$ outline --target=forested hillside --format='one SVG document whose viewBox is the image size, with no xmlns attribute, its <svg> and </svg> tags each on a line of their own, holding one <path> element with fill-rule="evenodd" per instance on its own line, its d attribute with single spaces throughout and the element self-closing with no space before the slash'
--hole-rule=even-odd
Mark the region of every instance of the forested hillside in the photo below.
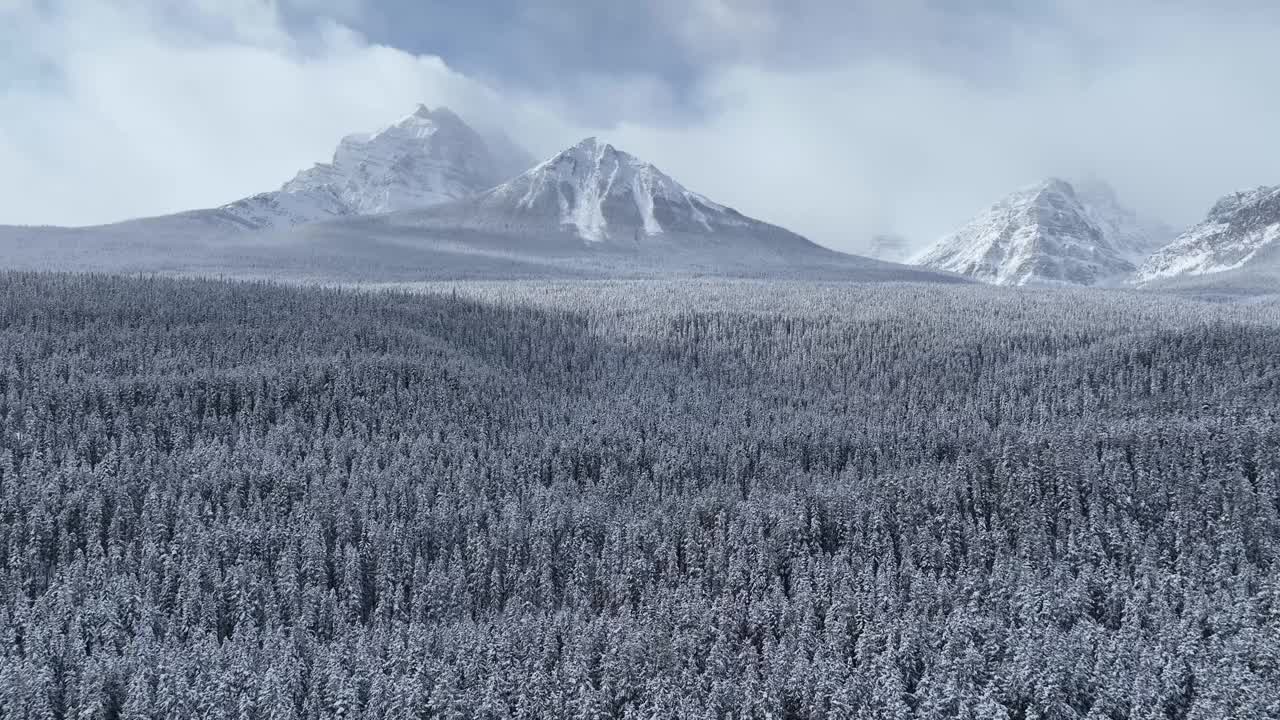
<svg viewBox="0 0 1280 720">
<path fill-rule="evenodd" d="M 733 283 L 474 284 L 425 293 L 372 293 L 202 281 L 18 274 L 0 276 L 0 718 L 596 718 L 1280 718 L 1280 312 L 1275 305 L 1216 305 L 1126 293 L 1014 292 L 991 288 Z"/>
</svg>

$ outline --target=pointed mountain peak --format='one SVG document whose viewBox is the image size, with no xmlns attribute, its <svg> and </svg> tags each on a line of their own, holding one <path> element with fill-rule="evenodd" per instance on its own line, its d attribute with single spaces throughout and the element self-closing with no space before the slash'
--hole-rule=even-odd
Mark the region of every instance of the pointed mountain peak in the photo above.
<svg viewBox="0 0 1280 720">
<path fill-rule="evenodd" d="M 593 136 L 584 139 L 528 170 L 525 175 L 566 174 L 574 175 L 595 171 L 611 172 L 614 167 L 623 168 L 626 176 L 638 173 L 650 178 L 658 178 L 664 184 L 676 187 L 683 192 L 684 188 L 650 163 L 644 161 Z"/>
<path fill-rule="evenodd" d="M 593 136 L 584 139 L 555 156 L 551 162 L 569 158 L 575 159 L 586 158 L 602 158 L 608 156 L 616 156 L 635 161 L 634 157 L 617 149 L 609 143 L 601 141 L 598 137 Z"/>
<path fill-rule="evenodd" d="M 495 211 L 511 216 L 558 218 L 558 225 L 589 241 L 630 239 L 676 232 L 709 234 L 726 227 L 742 227 L 751 222 L 736 212 L 688 190 L 658 168 L 591 136 L 563 151 L 486 195 L 485 203 Z"/>
<path fill-rule="evenodd" d="M 1082 193 L 1068 180 L 1052 177 L 1005 197 L 957 231 L 941 239 L 917 261 L 927 267 L 954 272 L 989 283 L 1005 285 L 1047 284 L 1056 285 L 1090 285 L 1110 283 L 1131 273 L 1159 239 L 1159 231 L 1119 204 L 1112 193 L 1096 194 L 1094 187 Z"/>
<path fill-rule="evenodd" d="M 617 148 L 613 145 L 594 136 L 592 136 L 581 141 L 576 147 L 594 152 L 606 154 L 611 153 L 615 153 L 625 157 L 632 158 L 635 157 Z"/>
<path fill-rule="evenodd" d="M 405 117 L 399 122 L 375 134 L 381 134 L 397 128 L 402 128 L 429 126 L 438 127 L 443 126 L 471 131 L 470 126 L 459 116 L 447 107 L 440 106 L 433 109 L 424 104 L 419 104 L 412 114 Z"/>
<path fill-rule="evenodd" d="M 229 211 L 253 227 L 291 225 L 337 216 L 362 215 L 422 208 L 475 196 L 510 176 L 503 171 L 521 163 L 521 150 L 510 141 L 495 151 L 484 138 L 448 108 L 418 105 L 414 112 L 374 133 L 348 135 L 339 143 L 331 162 L 318 164 L 299 173 L 277 191 L 228 205 Z"/>
</svg>

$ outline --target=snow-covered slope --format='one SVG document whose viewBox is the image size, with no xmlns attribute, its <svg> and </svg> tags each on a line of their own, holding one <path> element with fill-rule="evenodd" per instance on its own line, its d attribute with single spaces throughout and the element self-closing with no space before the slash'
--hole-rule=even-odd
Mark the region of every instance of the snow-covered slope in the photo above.
<svg viewBox="0 0 1280 720">
<path fill-rule="evenodd" d="M 301 226 L 281 234 L 277 239 L 304 248 L 368 255 L 376 250 L 384 257 L 432 257 L 430 272 L 470 277 L 490 277 L 497 267 L 520 276 L 542 273 L 552 276 L 639 277 L 703 275 L 881 281 L 957 282 L 960 278 L 829 250 L 785 229 L 749 217 L 690 190 L 650 164 L 591 137 L 507 182 L 475 197 L 418 210 L 346 219 Z M 419 261 L 405 259 L 400 266 Z"/>
<path fill-rule="evenodd" d="M 375 214 L 356 213 L 380 208 L 381 200 L 411 198 L 415 203 L 429 197 L 424 185 L 407 184 L 395 165 L 363 141 L 340 152 L 332 165 L 302 174 L 286 191 L 260 196 L 235 208 L 198 211 L 95 228 L 0 228 L 0 264 L 11 268 L 186 273 L 331 281 L 404 282 L 449 279 L 676 277 L 709 276 L 876 282 L 964 282 L 956 276 L 832 251 L 778 226 L 755 220 L 689 190 L 653 166 L 599 141 L 587 140 L 503 184 L 473 196 L 425 207 Z M 339 167 L 366 169 L 343 177 L 382 179 L 348 185 L 329 181 Z M 326 221 L 303 221 L 316 207 L 335 216 Z M 471 156 L 463 155 L 450 167 L 467 168 Z M 363 153 L 355 164 L 345 159 L 347 151 Z M 362 191 L 372 187 L 386 188 L 386 193 Z"/>
<path fill-rule="evenodd" d="M 943 238 L 915 260 L 928 268 L 953 272 L 987 283 L 1003 285 L 1071 285 L 1090 286 L 1117 282 L 1135 271 L 1136 265 L 1168 233 L 1161 226 L 1145 223 L 1134 213 L 1122 206 L 1108 186 L 1092 182 L 1081 192 L 1065 180 L 1051 179 L 1014 193 L 994 205 L 954 233 Z"/>
<path fill-rule="evenodd" d="M 264 193 L 231 203 L 219 210 L 250 228 L 280 227 L 343 216 L 362 215 L 420 208 L 468 197 L 492 187 L 507 178 L 502 173 L 520 162 L 520 150 L 511 142 L 495 150 L 457 115 L 445 108 L 430 109 L 421 105 L 412 115 L 376 133 L 347 136 L 340 142 L 331 163 L 322 163 L 301 172 L 278 191 Z"/>
<path fill-rule="evenodd" d="M 1218 200 L 1204 221 L 1186 231 L 1170 244 L 1155 252 L 1138 270 L 1136 280 L 1141 283 L 1180 277 L 1220 273 L 1245 267 L 1264 258 L 1269 258 L 1275 253 L 1263 252 L 1280 245 L 1280 185 L 1235 193 Z"/>
<path fill-rule="evenodd" d="M 513 225 L 538 230 L 562 229 L 590 242 L 627 241 L 675 233 L 706 235 L 764 225 L 687 189 L 652 165 L 595 138 L 588 138 L 511 180 L 484 193 L 467 203 L 472 219 L 485 224 Z"/>
</svg>

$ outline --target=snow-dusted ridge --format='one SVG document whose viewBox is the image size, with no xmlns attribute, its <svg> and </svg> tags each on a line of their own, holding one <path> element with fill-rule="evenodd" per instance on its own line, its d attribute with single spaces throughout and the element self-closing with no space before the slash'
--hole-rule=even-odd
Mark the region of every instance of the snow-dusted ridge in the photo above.
<svg viewBox="0 0 1280 720">
<path fill-rule="evenodd" d="M 498 176 L 516 161 L 495 162 L 487 141 L 447 110 L 423 108 L 379 132 L 345 137 L 331 161 L 303 171 L 277 191 L 246 198 L 226 206 L 88 228 L 0 228 L 0 253 L 8 267 L 136 272 L 212 273 L 219 275 L 378 282 L 438 279 L 733 277 L 888 282 L 961 282 L 956 276 L 836 252 L 778 226 L 756 220 L 688 189 L 652 165 L 591 137 L 502 183 Z M 510 148 L 513 144 L 496 135 L 492 145 Z"/>
<path fill-rule="evenodd" d="M 1219 200 L 1210 211 L 1204 221 L 1187 230 L 1172 243 L 1153 254 L 1137 271 L 1136 281 L 1143 284 L 1172 278 L 1220 273 L 1242 268 L 1254 261 L 1266 249 L 1280 247 L 1280 185 L 1233 193 Z"/>
<path fill-rule="evenodd" d="M 279 236 L 288 245 L 363 256 L 362 262 L 394 258 L 390 273 L 441 273 L 455 277 L 491 277 L 508 274 L 586 277 L 734 277 L 913 282 L 964 282 L 955 276 L 842 253 L 821 246 L 787 229 L 751 218 L 688 189 L 656 167 L 595 138 L 587 138 L 516 177 L 477 196 L 422 209 L 351 218 L 297 227 Z"/>
<path fill-rule="evenodd" d="M 480 200 L 481 205 L 516 213 L 557 215 L 560 225 L 591 242 L 633 237 L 636 229 L 648 237 L 673 231 L 713 233 L 721 228 L 745 226 L 750 221 L 735 211 L 687 189 L 654 166 L 592 136 L 539 164 L 518 177 L 486 193 Z"/>
<path fill-rule="evenodd" d="M 392 212 L 427 207 L 472 196 L 505 180 L 501 169 L 521 163 L 521 159 L 504 156 L 523 152 L 508 142 L 495 151 L 483 137 L 447 108 L 430 109 L 421 104 L 412 114 L 376 132 L 348 135 L 339 143 L 332 160 L 302 171 L 276 191 L 258 194 L 218 208 L 221 212 L 250 228 L 284 227 L 338 217 Z"/>
<path fill-rule="evenodd" d="M 1133 273 L 1140 261 L 1171 234 L 1164 226 L 1147 222 L 1120 204 L 1110 187 L 1096 181 L 1083 185 L 1081 191 L 1065 180 L 1052 178 L 1014 193 L 995 204 L 955 232 L 943 238 L 916 258 L 916 263 L 929 268 L 948 271 L 991 284 L 1088 286 L 1120 283 Z"/>
</svg>

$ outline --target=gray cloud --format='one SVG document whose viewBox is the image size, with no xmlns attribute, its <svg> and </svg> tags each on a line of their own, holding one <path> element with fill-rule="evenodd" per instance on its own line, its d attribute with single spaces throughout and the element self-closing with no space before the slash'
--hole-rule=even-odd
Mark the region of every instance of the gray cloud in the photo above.
<svg viewBox="0 0 1280 720">
<path fill-rule="evenodd" d="M 898 231 L 923 244 L 1012 189 L 1050 175 L 1102 175 L 1136 206 L 1175 223 L 1192 223 L 1217 196 L 1239 187 L 1280 182 L 1280 99 L 1272 90 L 1280 9 L 1258 0 L 1206 6 L 1181 0 L 989 2 L 761 0 L 657 0 L 627 3 L 493 1 L 482 3 L 334 0 L 197 0 L 55 0 L 41 5 L 8 0 L 0 32 L 0 173 L 0 222 L 92 222 L 213 204 L 273 186 L 329 153 L 340 135 L 388 123 L 420 102 L 450 105 L 478 123 L 498 125 L 542 155 L 592 133 L 653 161 L 694 189 L 842 249 L 857 249 L 873 232 Z"/>
</svg>

